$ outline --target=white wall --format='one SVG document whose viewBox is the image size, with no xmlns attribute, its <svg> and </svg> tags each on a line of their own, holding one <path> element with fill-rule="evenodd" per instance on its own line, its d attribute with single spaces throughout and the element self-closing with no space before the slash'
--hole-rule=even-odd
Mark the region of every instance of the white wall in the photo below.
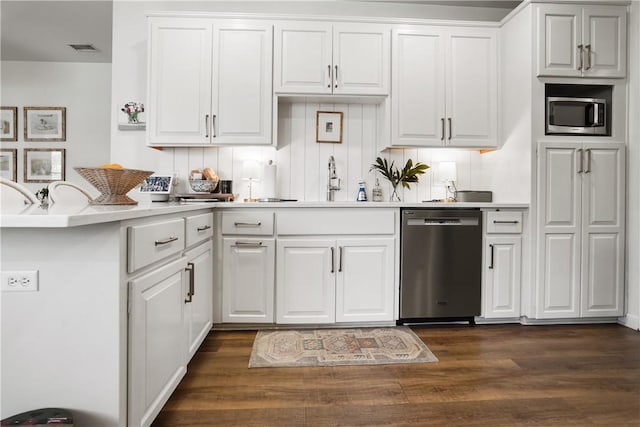
<svg viewBox="0 0 640 427">
<path fill-rule="evenodd" d="M 1 142 L 1 148 L 18 148 L 18 182 L 23 182 L 23 148 L 62 148 L 66 150 L 66 179 L 89 188 L 91 186 L 73 170 L 73 166 L 95 166 L 108 162 L 110 154 L 109 146 L 110 140 L 109 110 L 111 102 L 111 64 L 2 61 L 1 79 L 1 102 L 3 106 L 18 106 L 18 142 Z M 23 110 L 24 106 L 57 106 L 66 107 L 66 142 L 23 142 Z M 35 192 L 48 184 L 45 183 L 27 183 L 26 186 Z"/>
<path fill-rule="evenodd" d="M 627 313 L 625 321 L 630 326 L 636 329 L 640 329 L 640 265 L 638 261 L 640 257 L 640 123 L 638 119 L 640 112 L 640 2 L 634 0 L 631 5 L 631 10 L 629 24 L 629 77 L 628 81 L 629 87 L 629 131 L 627 179 L 628 208 L 627 227 L 627 258 L 626 262 L 627 270 Z"/>
<path fill-rule="evenodd" d="M 503 9 L 455 8 L 442 6 L 402 5 L 382 3 L 334 2 L 114 2 L 114 9 L 111 126 L 111 161 L 130 167 L 166 172 L 175 171 L 184 179 L 190 170 L 206 166 L 214 169 L 224 179 L 234 179 L 234 192 L 246 193 L 246 183 L 241 181 L 241 164 L 244 159 L 275 160 L 278 167 L 278 196 L 303 200 L 325 200 L 326 164 L 329 154 L 336 157 L 339 177 L 343 180 L 343 190 L 336 194 L 336 200 L 353 200 L 356 195 L 358 178 L 368 180 L 367 189 L 372 190 L 373 176 L 368 173 L 368 167 L 376 158 L 374 137 L 375 116 L 373 106 L 356 104 L 331 104 L 321 107 L 345 111 L 345 141 L 341 144 L 316 144 L 307 131 L 315 126 L 315 118 L 310 118 L 320 106 L 316 104 L 296 104 L 281 111 L 280 119 L 289 133 L 280 132 L 277 150 L 270 148 L 181 148 L 158 150 L 145 147 L 145 132 L 117 130 L 117 123 L 127 121 L 120 108 L 127 101 L 144 101 L 146 97 L 146 73 L 147 13 L 154 11 L 249 12 L 262 13 L 333 15 L 338 17 L 363 16 L 403 17 L 421 19 L 448 19 L 497 21 L 507 12 Z M 472 173 L 472 162 L 478 159 L 478 153 L 469 151 L 435 150 L 394 150 L 388 153 L 392 160 L 403 164 L 409 158 L 431 164 L 441 160 L 454 160 L 458 162 L 458 189 L 481 189 Z M 402 197 L 409 201 L 419 201 L 444 196 L 443 186 L 431 184 L 429 176 L 425 176 L 421 183 Z"/>
</svg>

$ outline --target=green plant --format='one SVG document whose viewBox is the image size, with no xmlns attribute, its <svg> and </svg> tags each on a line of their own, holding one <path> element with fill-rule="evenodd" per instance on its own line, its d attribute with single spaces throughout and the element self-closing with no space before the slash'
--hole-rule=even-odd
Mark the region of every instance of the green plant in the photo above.
<svg viewBox="0 0 640 427">
<path fill-rule="evenodd" d="M 401 170 L 396 167 L 393 161 L 389 164 L 386 158 L 384 159 L 378 157 L 375 162 L 370 166 L 370 171 L 377 171 L 388 180 L 395 189 L 398 184 L 402 184 L 403 187 L 409 189 L 410 187 L 409 183 L 415 183 L 419 181 L 419 175 L 424 174 L 426 170 L 430 168 L 430 166 L 420 162 L 414 164 L 412 160 L 408 159 L 405 165 Z"/>
</svg>

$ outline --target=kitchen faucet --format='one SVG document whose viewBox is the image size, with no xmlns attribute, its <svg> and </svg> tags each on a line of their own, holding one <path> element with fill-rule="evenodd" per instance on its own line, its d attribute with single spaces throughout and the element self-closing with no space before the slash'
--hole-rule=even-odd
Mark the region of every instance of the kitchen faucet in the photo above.
<svg viewBox="0 0 640 427">
<path fill-rule="evenodd" d="M 328 170 L 327 193 L 327 201 L 334 201 L 334 192 L 340 189 L 340 180 L 336 174 L 336 169 L 334 156 L 330 156 L 328 163 Z"/>
</svg>

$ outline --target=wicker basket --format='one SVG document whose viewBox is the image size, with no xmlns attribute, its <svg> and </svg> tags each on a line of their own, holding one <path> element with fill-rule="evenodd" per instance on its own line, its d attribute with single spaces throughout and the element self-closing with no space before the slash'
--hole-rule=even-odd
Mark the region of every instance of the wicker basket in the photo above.
<svg viewBox="0 0 640 427">
<path fill-rule="evenodd" d="M 153 171 L 148 171 L 129 169 L 116 169 L 73 167 L 77 172 L 93 186 L 100 191 L 101 195 L 94 199 L 90 204 L 105 205 L 134 205 L 139 202 L 130 198 L 126 194 L 147 177 L 153 174 Z"/>
</svg>

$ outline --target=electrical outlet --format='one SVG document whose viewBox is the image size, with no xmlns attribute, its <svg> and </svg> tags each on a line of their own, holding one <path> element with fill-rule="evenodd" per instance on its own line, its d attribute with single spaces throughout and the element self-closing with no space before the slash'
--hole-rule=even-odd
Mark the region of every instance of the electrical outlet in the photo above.
<svg viewBox="0 0 640 427">
<path fill-rule="evenodd" d="M 1 274 L 1 287 L 2 291 L 14 291 L 18 292 L 23 291 L 38 291 L 38 270 L 34 270 L 30 271 L 3 271 Z"/>
</svg>

